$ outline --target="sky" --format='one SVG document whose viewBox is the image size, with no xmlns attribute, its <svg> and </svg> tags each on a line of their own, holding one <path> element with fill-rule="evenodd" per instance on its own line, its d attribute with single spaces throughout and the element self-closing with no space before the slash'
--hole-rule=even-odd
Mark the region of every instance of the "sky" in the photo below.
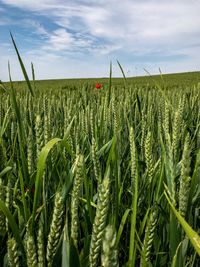
<svg viewBox="0 0 200 267">
<path fill-rule="evenodd" d="M 200 71 L 200 0 L 161 0 L 101 0 L 95 1 L 89 0 L 0 0 L 0 80 L 4 81 L 8 80 L 8 61 L 10 62 L 12 79 L 17 80 L 24 79 L 12 44 L 9 32 L 12 32 L 21 56 L 29 74 L 31 73 L 31 61 L 34 64 L 36 79 L 82 78 L 93 77 L 108 77 L 110 61 L 113 65 L 113 76 L 122 76 L 116 60 L 120 62 L 127 77 L 132 76 L 146 75 L 145 68 L 152 74 L 159 73 L 159 67 L 163 73 Z"/>
</svg>

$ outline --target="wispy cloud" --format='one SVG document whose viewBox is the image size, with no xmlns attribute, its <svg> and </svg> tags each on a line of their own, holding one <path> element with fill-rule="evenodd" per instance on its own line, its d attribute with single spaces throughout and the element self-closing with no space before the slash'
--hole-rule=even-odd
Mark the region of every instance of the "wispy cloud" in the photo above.
<svg viewBox="0 0 200 267">
<path fill-rule="evenodd" d="M 6 17 L 2 16 L 0 22 L 0 26 L 5 26 L 10 25 L 15 23 L 10 19 Z"/>
<path fill-rule="evenodd" d="M 61 51 L 66 50 L 70 50 L 75 48 L 81 45 L 86 46 L 90 43 L 90 41 L 86 41 L 76 38 L 76 35 L 69 32 L 65 29 L 63 28 L 59 28 L 54 31 L 53 31 L 48 40 L 43 48 L 45 50 Z"/>
<path fill-rule="evenodd" d="M 199 14 L 200 6 L 200 1 L 196 0 L 175 0 L 173 3 L 166 0 L 161 1 L 155 0 L 148 1 L 146 0 L 125 0 L 122 2 L 114 0 L 102 0 L 98 1 L 80 0 L 44 0 L 38 1 L 28 0 L 0 0 L 0 6 L 2 2 L 2 13 L 7 8 L 15 9 L 24 16 L 19 15 L 17 20 L 15 15 L 9 17 L 1 20 L 0 26 L 11 25 L 14 20 L 17 26 L 16 29 L 18 41 L 20 45 L 20 37 L 30 34 L 35 45 L 37 39 L 37 47 L 30 47 L 34 54 L 39 50 L 46 58 L 49 53 L 58 57 L 64 55 L 76 61 L 78 57 L 82 60 L 86 60 L 91 63 L 98 59 L 106 61 L 117 57 L 127 64 L 129 69 L 134 64 L 160 64 L 168 66 L 177 66 L 177 70 L 182 69 L 184 61 L 186 69 L 193 64 L 195 69 L 200 59 L 198 51 L 200 47 L 200 18 Z"/>
<path fill-rule="evenodd" d="M 20 24 L 23 24 L 23 27 L 33 30 L 33 33 L 43 36 L 47 38 L 49 37 L 49 33 L 48 33 L 47 29 L 45 29 L 43 25 L 37 21 L 33 19 L 22 19 L 24 20 L 20 21 Z"/>
</svg>

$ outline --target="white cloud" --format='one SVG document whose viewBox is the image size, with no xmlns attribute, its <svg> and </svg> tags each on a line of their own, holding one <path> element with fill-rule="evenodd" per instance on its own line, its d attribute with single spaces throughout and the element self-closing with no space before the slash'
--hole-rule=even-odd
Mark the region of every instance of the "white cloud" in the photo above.
<svg viewBox="0 0 200 267">
<path fill-rule="evenodd" d="M 140 1 L 124 0 L 123 2 L 111 0 L 109 1 L 70 1 L 47 0 L 38 1 L 28 0 L 2 0 L 4 3 L 33 11 L 46 16 L 51 17 L 53 21 L 63 28 L 70 28 L 77 32 L 90 34 L 91 36 L 104 39 L 104 42 L 108 41 L 114 45 L 122 46 L 124 49 L 139 50 L 148 46 L 149 50 L 156 49 L 161 45 L 179 45 L 190 38 L 192 41 L 200 32 L 200 18 L 199 14 L 200 6 L 200 1 L 195 1 L 177 0 L 172 3 L 168 1 Z M 61 33 L 57 34 L 53 31 L 50 43 L 57 37 L 59 44 Z M 70 37 L 69 34 L 63 32 L 62 36 L 66 41 L 66 47 L 68 46 Z M 60 45 L 62 50 L 63 45 Z"/>
<path fill-rule="evenodd" d="M 92 64 L 97 59 L 101 61 L 101 67 L 105 66 L 102 61 L 117 58 L 121 59 L 127 63 L 127 69 L 131 69 L 133 64 L 140 64 L 139 60 L 143 58 L 142 64 L 150 65 L 153 61 L 153 55 L 157 55 L 158 63 L 154 63 L 155 69 L 160 64 L 164 66 L 167 71 L 171 67 L 177 70 L 182 70 L 199 66 L 198 62 L 200 59 L 198 55 L 200 46 L 200 15 L 199 17 L 200 4 L 200 0 L 193 0 L 189 1 L 185 0 L 164 1 L 153 0 L 149 1 L 145 0 L 125 0 L 121 1 L 111 0 L 108 1 L 104 0 L 95 1 L 83 0 L 43 0 L 39 1 L 27 0 L 0 0 L 2 3 L 22 9 L 37 15 L 49 19 L 55 26 L 51 30 L 34 19 L 26 19 L 27 27 L 31 27 L 34 32 L 43 37 L 43 41 L 38 48 L 42 54 L 38 59 L 46 58 L 47 63 L 51 56 L 56 60 L 57 67 L 60 59 L 60 64 L 65 61 L 61 56 L 62 53 L 71 60 L 72 67 L 75 62 L 71 59 L 74 52 L 74 61 L 81 54 L 79 64 L 76 63 L 79 69 L 82 64 L 80 60 L 87 56 L 87 60 Z M 0 26 L 10 22 L 8 17 L 8 21 L 2 19 Z M 179 56 L 184 56 L 181 60 L 175 58 Z M 92 58 L 88 58 L 88 52 Z M 130 62 L 135 58 L 136 62 Z M 81 69 L 80 75 L 84 73 Z M 148 59 L 145 61 L 145 55 Z M 34 50 L 32 54 L 36 54 Z"/>
<path fill-rule="evenodd" d="M 41 10 L 46 9 L 52 8 L 56 6 L 56 1 L 46 0 L 37 1 L 31 0 L 1 0 L 2 3 L 12 6 L 18 7 L 23 9 L 27 9 L 33 11 Z"/>
<path fill-rule="evenodd" d="M 41 48 L 42 50 L 47 51 L 57 52 L 57 51 L 61 52 L 72 53 L 71 54 L 79 52 L 80 53 L 87 53 L 87 52 L 104 54 L 105 55 L 110 53 L 121 48 L 120 47 L 119 45 L 109 44 L 105 44 L 97 43 L 96 40 L 89 35 L 85 36 L 84 34 L 78 33 L 72 33 L 63 28 L 59 28 L 50 34 L 49 33 L 49 38 Z"/>
<path fill-rule="evenodd" d="M 56 30 L 51 34 L 47 43 L 47 44 L 42 48 L 46 50 L 50 50 L 57 51 L 66 50 L 70 48 L 74 42 L 74 40 L 73 36 L 64 29 L 62 28 L 60 28 Z"/>
<path fill-rule="evenodd" d="M 22 19 L 19 23 L 19 25 L 23 25 L 23 27 L 30 29 L 30 28 L 34 31 L 32 32 L 45 37 L 49 37 L 49 33 L 48 32 L 44 27 L 45 26 L 43 26 L 37 21 L 33 19 Z"/>
</svg>

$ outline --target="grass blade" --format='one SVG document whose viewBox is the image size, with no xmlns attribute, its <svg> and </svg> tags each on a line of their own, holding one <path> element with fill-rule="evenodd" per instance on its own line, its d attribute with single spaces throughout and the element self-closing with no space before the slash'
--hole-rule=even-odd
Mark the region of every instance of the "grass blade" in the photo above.
<svg viewBox="0 0 200 267">
<path fill-rule="evenodd" d="M 10 34 L 12 41 L 13 44 L 16 52 L 17 54 L 17 55 L 21 68 L 26 82 L 29 90 L 30 90 L 31 95 L 34 96 L 34 93 L 29 79 L 24 65 L 20 55 L 17 47 L 13 37 L 11 32 Z"/>
<path fill-rule="evenodd" d="M 124 80 L 124 86 L 126 89 L 127 81 L 127 80 L 123 69 L 121 65 L 117 59 L 117 63 L 122 73 Z"/>
<path fill-rule="evenodd" d="M 124 214 L 121 221 L 118 232 L 117 231 L 116 244 L 116 248 L 118 245 L 120 240 L 124 227 L 125 224 L 129 214 L 131 210 L 132 209 L 127 209 Z"/>
<path fill-rule="evenodd" d="M 34 221 L 36 213 L 38 203 L 40 199 L 40 197 L 42 186 L 42 182 L 43 176 L 45 169 L 46 160 L 49 153 L 53 146 L 62 140 L 63 139 L 55 138 L 51 140 L 43 147 L 43 148 L 40 154 L 38 161 L 37 167 L 37 171 L 35 185 L 35 190 L 33 207 L 32 216 L 32 228 L 33 230 Z"/>
<path fill-rule="evenodd" d="M 200 256 L 200 237 L 191 227 L 180 214 L 175 208 L 171 201 L 170 202 L 169 195 L 168 197 L 166 190 L 164 193 L 167 200 L 170 206 L 170 207 L 175 215 L 179 222 L 183 228 L 186 234 L 190 240 L 195 249 L 199 256 Z"/>
<path fill-rule="evenodd" d="M 112 62 L 110 62 L 110 69 L 109 82 L 109 86 L 108 90 L 109 88 L 108 95 L 108 106 L 109 106 L 111 98 L 111 94 L 112 82 Z"/>
<path fill-rule="evenodd" d="M 23 254 L 23 258 L 25 254 L 23 243 L 20 235 L 20 233 L 18 227 L 13 216 L 2 200 L 0 200 L 0 208 L 3 212 L 4 214 L 7 218 L 10 226 L 12 230 L 14 236 Z"/>
</svg>

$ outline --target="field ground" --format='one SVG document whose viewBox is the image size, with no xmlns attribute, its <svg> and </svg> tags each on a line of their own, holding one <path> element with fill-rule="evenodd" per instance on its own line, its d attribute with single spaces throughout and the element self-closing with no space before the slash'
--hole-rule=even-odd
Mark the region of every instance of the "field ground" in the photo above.
<svg viewBox="0 0 200 267">
<path fill-rule="evenodd" d="M 169 87 L 174 86 L 172 87 L 190 86 L 196 84 L 200 81 L 200 72 L 189 72 L 185 73 L 166 74 L 162 75 L 154 75 L 151 77 L 147 75 L 147 76 L 136 77 L 132 78 L 127 78 L 127 83 L 133 85 L 137 85 L 146 86 L 147 84 L 151 85 L 155 85 L 155 82 L 157 82 L 161 85 L 165 84 L 164 85 Z M 43 88 L 49 88 L 56 89 L 60 88 L 63 89 L 68 87 L 69 86 L 74 86 L 93 85 L 98 82 L 104 84 L 108 85 L 109 83 L 109 78 L 92 78 L 88 79 L 84 78 L 86 79 L 70 79 L 48 80 L 41 80 L 36 82 L 36 87 L 37 85 L 38 89 Z M 113 78 L 112 80 L 112 84 L 115 85 L 121 85 L 124 83 L 123 78 Z M 25 82 L 21 81 L 17 82 L 18 81 L 14 82 L 15 87 L 20 89 L 24 88 L 24 86 Z"/>
</svg>

